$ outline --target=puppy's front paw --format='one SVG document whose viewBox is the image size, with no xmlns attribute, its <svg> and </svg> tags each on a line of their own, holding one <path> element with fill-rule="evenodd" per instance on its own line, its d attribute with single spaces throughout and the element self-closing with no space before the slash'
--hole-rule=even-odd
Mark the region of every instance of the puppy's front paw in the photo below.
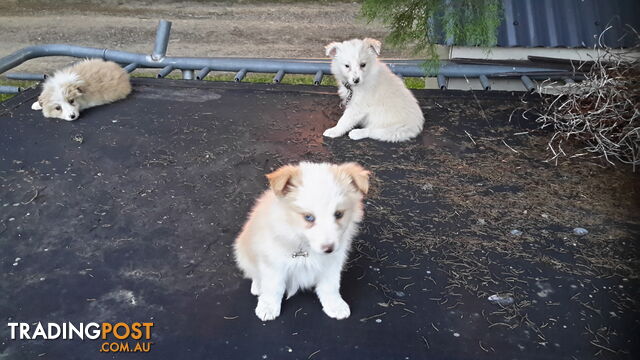
<svg viewBox="0 0 640 360">
<path fill-rule="evenodd" d="M 279 316 L 281 307 L 279 303 L 274 303 L 263 299 L 259 299 L 255 311 L 256 315 L 263 321 L 267 321 L 272 320 Z"/>
<path fill-rule="evenodd" d="M 252 280 L 251 287 L 250 291 L 252 295 L 258 296 L 260 293 L 260 288 L 258 283 L 256 280 Z"/>
<path fill-rule="evenodd" d="M 338 127 L 334 127 L 327 129 L 323 134 L 323 136 L 329 137 L 333 138 L 342 136 L 343 134 L 343 132 L 338 129 L 336 128 Z"/>
<path fill-rule="evenodd" d="M 334 318 L 338 320 L 348 318 L 350 315 L 350 309 L 348 305 L 342 298 L 338 297 L 326 302 L 323 306 L 323 310 L 329 317 Z"/>
<path fill-rule="evenodd" d="M 33 103 L 31 107 L 33 111 L 34 110 L 42 110 L 42 107 L 38 101 L 37 101 Z"/>
<path fill-rule="evenodd" d="M 358 140 L 369 137 L 368 136 L 368 130 L 364 129 L 353 129 L 355 130 L 351 130 L 348 135 L 350 139 L 354 140 Z"/>
</svg>

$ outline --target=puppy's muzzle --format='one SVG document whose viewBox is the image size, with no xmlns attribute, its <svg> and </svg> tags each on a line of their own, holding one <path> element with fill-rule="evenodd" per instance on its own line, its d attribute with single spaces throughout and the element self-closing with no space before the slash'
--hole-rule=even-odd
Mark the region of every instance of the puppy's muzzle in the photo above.
<svg viewBox="0 0 640 360">
<path fill-rule="evenodd" d="M 323 245 L 322 248 L 321 248 L 323 252 L 328 254 L 333 252 L 334 250 L 334 245 L 332 244 L 328 244 L 330 245 Z"/>
</svg>

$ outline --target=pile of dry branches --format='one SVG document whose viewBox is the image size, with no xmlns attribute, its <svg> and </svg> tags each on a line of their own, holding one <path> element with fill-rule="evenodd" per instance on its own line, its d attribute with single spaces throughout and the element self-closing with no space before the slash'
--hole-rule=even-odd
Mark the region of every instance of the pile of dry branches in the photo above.
<svg viewBox="0 0 640 360">
<path fill-rule="evenodd" d="M 552 126 L 555 131 L 548 145 L 554 156 L 550 159 L 557 161 L 560 156 L 576 157 L 585 156 L 601 157 L 613 165 L 615 160 L 632 165 L 634 170 L 640 163 L 640 59 L 629 56 L 630 52 L 623 53 L 605 48 L 593 62 L 581 65 L 586 80 L 554 88 L 554 92 L 559 95 L 544 97 L 544 112 L 539 114 L 537 121 L 543 128 Z M 565 141 L 574 141 L 581 149 L 574 154 L 567 154 L 562 146 Z"/>
</svg>

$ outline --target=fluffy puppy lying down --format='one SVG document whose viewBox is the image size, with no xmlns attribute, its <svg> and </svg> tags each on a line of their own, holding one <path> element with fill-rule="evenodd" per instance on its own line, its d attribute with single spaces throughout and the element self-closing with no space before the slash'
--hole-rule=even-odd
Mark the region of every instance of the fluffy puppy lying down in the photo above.
<svg viewBox="0 0 640 360">
<path fill-rule="evenodd" d="M 350 308 L 340 295 L 340 279 L 342 269 L 364 213 L 362 200 L 369 187 L 369 172 L 356 163 L 335 164 L 302 162 L 298 166 L 287 165 L 267 175 L 271 188 L 264 192 L 257 201 L 235 243 L 235 253 L 237 264 L 247 278 L 252 280 L 251 293 L 259 297 L 255 313 L 263 321 L 275 319 L 280 313 L 282 298 L 286 291 L 287 299 L 300 290 L 314 288 L 325 313 L 332 318 L 343 319 L 350 315 Z"/>
<path fill-rule="evenodd" d="M 110 103 L 125 98 L 131 91 L 131 87 L 128 73 L 116 63 L 99 59 L 91 59 L 82 61 L 56 72 L 44 82 L 38 101 L 32 104 L 32 110 L 42 110 L 44 116 L 48 118 L 57 118 L 69 121 L 76 120 L 82 110 L 92 107 Z"/>
<path fill-rule="evenodd" d="M 423 129 L 424 117 L 416 99 L 406 87 L 402 79 L 392 73 L 388 66 L 378 60 L 382 44 L 376 39 L 365 38 L 331 43 L 325 47 L 326 54 L 332 58 L 331 69 L 338 84 L 338 93 L 342 100 L 345 110 L 337 125 L 326 130 L 323 135 L 329 137 L 339 137 L 348 132 L 348 136 L 354 140 L 366 138 L 392 142 L 406 141 L 417 136 Z"/>
</svg>

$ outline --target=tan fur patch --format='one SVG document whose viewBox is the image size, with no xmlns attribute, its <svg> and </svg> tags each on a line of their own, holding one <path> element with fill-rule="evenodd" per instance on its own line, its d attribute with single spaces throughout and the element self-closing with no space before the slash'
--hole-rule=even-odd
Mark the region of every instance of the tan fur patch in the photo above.
<svg viewBox="0 0 640 360">
<path fill-rule="evenodd" d="M 64 95 L 64 96 L 67 101 L 74 100 L 83 95 L 83 90 L 82 92 L 81 86 L 85 84 L 84 83 L 83 81 L 78 81 L 78 82 L 71 84 L 67 87 L 63 89 Z"/>
<path fill-rule="evenodd" d="M 359 191 L 363 194 L 367 194 L 369 187 L 369 179 L 370 171 L 366 170 L 360 165 L 354 162 L 350 162 L 335 166 L 331 169 L 334 173 L 338 181 L 343 183 L 346 185 L 352 185 Z"/>
<path fill-rule="evenodd" d="M 293 190 L 294 186 L 299 185 L 300 170 L 298 166 L 286 165 L 269 174 L 266 175 L 269 181 L 271 188 L 277 196 L 282 197 L 286 195 Z"/>
<path fill-rule="evenodd" d="M 126 97 L 131 91 L 131 86 L 129 80 L 129 75 L 116 63 L 99 59 L 83 61 L 78 63 L 71 68 L 72 71 L 78 74 L 80 79 L 84 82 L 84 86 L 80 86 L 84 101 L 88 103 L 101 103 L 106 104 Z"/>
</svg>

